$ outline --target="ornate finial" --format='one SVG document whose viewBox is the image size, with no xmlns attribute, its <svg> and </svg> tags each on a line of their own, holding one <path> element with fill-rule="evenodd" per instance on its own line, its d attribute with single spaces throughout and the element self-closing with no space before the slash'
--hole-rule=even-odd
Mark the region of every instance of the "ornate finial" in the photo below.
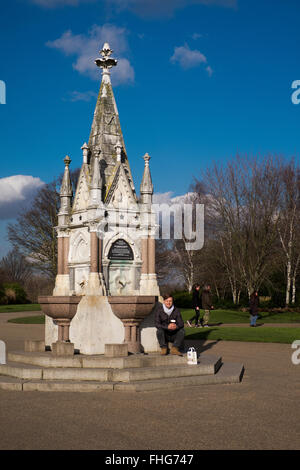
<svg viewBox="0 0 300 470">
<path fill-rule="evenodd" d="M 102 71 L 108 71 L 108 69 L 112 68 L 112 67 L 117 65 L 117 60 L 110 57 L 113 52 L 114 51 L 110 49 L 109 43 L 105 43 L 101 51 L 99 51 L 102 56 L 102 57 L 95 60 L 96 65 L 101 68 L 104 70 Z"/>
<path fill-rule="evenodd" d="M 115 146 L 116 151 L 117 155 L 117 161 L 120 162 L 121 162 L 121 155 L 122 149 L 122 145 L 119 139 L 118 138 L 117 144 Z"/>
<path fill-rule="evenodd" d="M 84 163 L 88 163 L 88 154 L 89 146 L 88 148 L 86 141 L 81 148 L 81 149 L 83 152 L 83 161 Z"/>
<path fill-rule="evenodd" d="M 151 158 L 147 152 L 142 158 L 143 158 L 145 162 L 145 166 L 149 166 L 149 161 Z"/>
<path fill-rule="evenodd" d="M 67 154 L 65 158 L 64 157 L 64 162 L 66 167 L 70 167 L 69 166 L 71 162 L 71 159 L 70 158 Z"/>
</svg>

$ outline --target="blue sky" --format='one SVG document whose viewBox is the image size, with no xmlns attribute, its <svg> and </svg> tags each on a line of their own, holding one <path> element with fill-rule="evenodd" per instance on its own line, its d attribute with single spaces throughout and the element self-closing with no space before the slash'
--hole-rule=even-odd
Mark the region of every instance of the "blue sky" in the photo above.
<svg viewBox="0 0 300 470">
<path fill-rule="evenodd" d="M 174 196 L 187 193 L 191 180 L 214 161 L 222 163 L 236 154 L 256 154 L 275 153 L 300 160 L 300 107 L 291 102 L 292 82 L 300 79 L 300 33 L 299 22 L 300 4 L 298 0 L 13 0 L 2 4 L 0 14 L 0 79 L 6 83 L 6 104 L 0 104 L 0 133 L 1 155 L 0 190 L 0 257 L 9 249 L 5 237 L 8 214 L 15 217 L 19 209 L 42 183 L 50 181 L 63 171 L 63 158 L 67 153 L 72 159 L 72 168 L 80 167 L 82 160 L 81 145 L 88 140 L 101 74 L 93 62 L 105 39 L 109 42 L 120 65 L 111 73 L 128 155 L 137 189 L 140 184 L 144 163 L 141 157 L 147 152 L 151 155 L 151 169 L 155 192 L 173 192 Z"/>
</svg>

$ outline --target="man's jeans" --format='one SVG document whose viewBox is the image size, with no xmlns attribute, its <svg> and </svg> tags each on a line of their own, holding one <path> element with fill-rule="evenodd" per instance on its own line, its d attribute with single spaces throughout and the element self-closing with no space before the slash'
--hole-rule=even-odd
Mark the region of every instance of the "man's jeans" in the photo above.
<svg viewBox="0 0 300 470">
<path fill-rule="evenodd" d="M 256 325 L 256 320 L 257 322 L 258 315 L 250 315 L 250 325 L 253 326 L 251 325 Z"/>
<path fill-rule="evenodd" d="M 158 330 L 157 328 L 157 337 L 159 344 L 161 348 L 167 348 L 168 344 L 168 342 L 172 342 L 174 347 L 179 348 L 183 345 L 184 338 L 185 334 L 184 328 L 179 329 L 174 331 L 162 329 L 163 328 L 159 328 Z"/>
<path fill-rule="evenodd" d="M 203 316 L 204 324 L 204 325 L 208 325 L 209 320 L 210 316 L 210 310 L 205 310 L 204 313 L 204 318 Z"/>
</svg>

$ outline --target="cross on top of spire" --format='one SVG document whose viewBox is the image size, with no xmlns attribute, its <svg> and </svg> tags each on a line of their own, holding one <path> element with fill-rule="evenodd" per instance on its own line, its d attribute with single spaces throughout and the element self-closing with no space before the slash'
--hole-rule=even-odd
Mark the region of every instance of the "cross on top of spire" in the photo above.
<svg viewBox="0 0 300 470">
<path fill-rule="evenodd" d="M 99 51 L 102 56 L 102 57 L 95 60 L 96 65 L 101 68 L 104 70 L 102 71 L 108 71 L 108 69 L 112 68 L 112 67 L 117 65 L 117 60 L 113 58 L 110 57 L 113 52 L 114 51 L 110 49 L 109 43 L 105 43 L 101 51 Z"/>
</svg>

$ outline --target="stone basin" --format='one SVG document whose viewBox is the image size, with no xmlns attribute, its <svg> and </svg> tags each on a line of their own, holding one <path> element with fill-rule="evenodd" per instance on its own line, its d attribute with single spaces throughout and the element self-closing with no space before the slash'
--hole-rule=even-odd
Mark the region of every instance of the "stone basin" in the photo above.
<svg viewBox="0 0 300 470">
<path fill-rule="evenodd" d="M 82 297 L 78 296 L 41 296 L 37 298 L 44 314 L 52 318 L 58 326 L 58 341 L 65 341 L 69 342 L 69 331 L 70 323 L 72 319 L 76 314 L 78 305 Z"/>
<path fill-rule="evenodd" d="M 125 334 L 124 343 L 128 343 L 128 351 L 132 353 L 140 353 L 142 348 L 141 347 L 139 326 L 142 320 L 150 314 L 157 300 L 156 296 L 147 296 L 143 295 L 141 296 L 108 296 L 108 302 L 110 303 L 113 313 L 123 322 L 125 329 Z"/>
</svg>

